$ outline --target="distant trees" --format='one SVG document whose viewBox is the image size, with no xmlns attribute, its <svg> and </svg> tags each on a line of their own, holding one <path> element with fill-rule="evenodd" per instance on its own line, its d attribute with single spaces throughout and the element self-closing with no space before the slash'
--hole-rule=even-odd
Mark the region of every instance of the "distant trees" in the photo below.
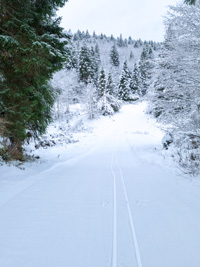
<svg viewBox="0 0 200 267">
<path fill-rule="evenodd" d="M 130 70 L 129 70 L 127 65 L 127 61 L 125 61 L 123 65 L 123 69 L 121 75 L 121 77 L 119 83 L 119 90 L 118 94 L 119 98 L 125 101 L 129 101 L 130 99 Z"/>
<path fill-rule="evenodd" d="M 184 2 L 191 5 L 195 5 L 196 1 L 197 0 L 185 0 Z"/>
<path fill-rule="evenodd" d="M 109 72 L 106 86 L 106 93 L 112 95 L 114 95 L 114 92 L 115 88 L 112 76 L 112 74 L 113 73 Z"/>
<path fill-rule="evenodd" d="M 98 88 L 98 97 L 101 97 L 105 94 L 106 90 L 106 78 L 104 69 L 102 68 L 99 75 Z"/>
<path fill-rule="evenodd" d="M 94 49 L 94 47 L 91 47 L 91 49 L 85 44 L 83 44 L 83 45 L 81 48 L 79 53 L 78 64 L 79 77 L 81 81 L 87 83 L 91 82 L 97 86 L 98 74 L 100 63 L 100 59 L 99 48 L 97 44 Z"/>
<path fill-rule="evenodd" d="M 59 26 L 61 19 L 55 16 L 55 11 L 65 5 L 66 0 L 46 1 L 41 1 L 37 0 L 33 1 L 26 0 L 22 1 L 12 1 L 2 0 L 0 6 L 0 63 L 0 135 L 4 137 L 5 141 L 2 153 L 13 159 L 23 159 L 23 151 L 22 146 L 27 137 L 27 130 L 32 137 L 37 138 L 40 134 L 44 132 L 48 124 L 51 120 L 51 111 L 54 101 L 54 93 L 48 83 L 54 72 L 62 68 L 67 56 L 65 48 L 67 41 L 67 36 L 62 32 L 62 28 Z"/>
<path fill-rule="evenodd" d="M 141 55 L 139 63 L 139 69 L 140 81 L 141 95 L 145 95 L 150 84 L 151 79 L 152 75 L 152 71 L 153 65 L 152 61 L 153 57 L 153 52 L 151 46 L 147 45 L 144 45 Z"/>
<path fill-rule="evenodd" d="M 114 44 L 111 49 L 110 54 L 110 61 L 111 65 L 113 65 L 115 67 L 119 67 L 120 63 L 119 58 L 119 54 L 115 45 L 116 44 Z"/>
<path fill-rule="evenodd" d="M 136 62 L 134 66 L 134 68 L 130 79 L 130 83 L 129 86 L 132 94 L 138 94 L 139 96 L 140 88 L 140 81 L 139 72 Z"/>
</svg>

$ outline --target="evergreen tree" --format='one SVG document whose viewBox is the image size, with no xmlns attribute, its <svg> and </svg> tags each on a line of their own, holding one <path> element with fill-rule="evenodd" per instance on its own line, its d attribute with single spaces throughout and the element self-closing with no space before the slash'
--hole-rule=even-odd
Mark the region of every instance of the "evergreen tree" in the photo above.
<svg viewBox="0 0 200 267">
<path fill-rule="evenodd" d="M 77 47 L 73 46 L 69 47 L 68 46 L 68 51 L 69 51 L 68 55 L 68 59 L 66 63 L 66 66 L 64 66 L 68 69 L 72 69 L 73 68 L 77 69 L 78 67 L 78 54 Z"/>
<path fill-rule="evenodd" d="M 86 40 L 89 40 L 91 36 L 90 35 L 88 30 L 86 30 L 85 37 Z"/>
<path fill-rule="evenodd" d="M 116 66 L 114 67 L 119 67 L 120 63 L 119 58 L 119 54 L 116 48 L 115 44 L 114 44 L 111 49 L 110 54 L 110 61 L 111 65 Z"/>
<path fill-rule="evenodd" d="M 99 66 L 101 62 L 100 56 L 100 52 L 98 43 L 96 43 L 95 48 L 94 52 L 95 50 L 95 57 L 98 63 Z"/>
<path fill-rule="evenodd" d="M 114 36 L 111 34 L 110 39 L 110 40 L 114 42 L 115 40 Z"/>
<path fill-rule="evenodd" d="M 95 51 L 93 47 L 91 47 L 90 54 L 91 59 L 90 72 L 90 81 L 95 85 L 97 85 L 98 77 L 99 67 L 100 63 L 100 59 L 99 56 L 100 58 L 99 52 L 98 54 L 95 46 Z"/>
<path fill-rule="evenodd" d="M 153 67 L 152 62 L 151 60 L 153 56 L 152 52 L 152 48 L 151 50 L 148 45 L 144 45 L 143 50 L 141 54 L 140 60 L 139 63 L 139 70 L 141 86 L 141 90 L 140 93 L 142 96 L 145 95 L 149 86 L 152 75 L 152 69 Z"/>
<path fill-rule="evenodd" d="M 129 59 L 130 61 L 134 59 L 134 55 L 132 51 L 130 53 Z"/>
<path fill-rule="evenodd" d="M 79 79 L 87 84 L 92 75 L 92 68 L 91 70 L 92 62 L 91 53 L 89 48 L 88 48 L 86 44 L 82 44 L 84 45 L 82 46 L 79 55 Z"/>
<path fill-rule="evenodd" d="M 97 36 L 94 30 L 93 35 L 93 37 L 96 41 L 97 38 Z"/>
<path fill-rule="evenodd" d="M 122 47 L 124 47 L 124 43 L 123 39 L 122 34 L 119 35 L 121 36 L 117 38 L 117 46 Z"/>
<path fill-rule="evenodd" d="M 99 75 L 98 88 L 98 96 L 99 98 L 103 96 L 105 94 L 106 90 L 106 78 L 104 69 L 102 68 Z"/>
<path fill-rule="evenodd" d="M 32 137 L 37 138 L 40 134 L 44 133 L 47 126 L 51 119 L 51 109 L 54 102 L 54 94 L 51 89 L 48 82 L 54 72 L 62 68 L 63 64 L 66 59 L 66 52 L 65 48 L 67 37 L 62 31 L 62 28 L 59 26 L 61 19 L 55 17 L 55 11 L 65 5 L 66 0 L 46 1 L 37 0 L 33 1 L 26 0 L 22 1 L 17 1 L 1 0 L 0 9 L 0 71 L 0 114 L 4 115 L 0 121 L 1 135 L 10 142 L 5 141 L 3 150 L 9 154 L 11 158 L 22 159 L 23 155 L 22 146 L 27 137 L 26 131 L 29 130 Z"/>
<path fill-rule="evenodd" d="M 130 86 L 129 84 L 131 92 L 131 93 L 135 94 L 139 94 L 140 87 L 139 82 L 139 73 L 138 68 L 136 63 L 134 66 L 134 67 L 132 75 L 130 81 Z"/>
<path fill-rule="evenodd" d="M 119 84 L 119 90 L 118 95 L 121 100 L 127 101 L 131 100 L 130 95 L 131 91 L 130 93 L 130 85 L 129 87 L 130 81 L 130 72 L 127 65 L 127 61 L 125 61 L 123 67 Z"/>
<path fill-rule="evenodd" d="M 184 2 L 191 5 L 195 5 L 196 1 L 197 0 L 185 0 Z"/>
<path fill-rule="evenodd" d="M 106 86 L 106 93 L 112 95 L 114 94 L 114 85 L 111 72 L 109 72 Z"/>
<path fill-rule="evenodd" d="M 128 40 L 128 44 L 131 45 L 133 44 L 133 41 L 131 36 L 129 36 Z"/>
</svg>

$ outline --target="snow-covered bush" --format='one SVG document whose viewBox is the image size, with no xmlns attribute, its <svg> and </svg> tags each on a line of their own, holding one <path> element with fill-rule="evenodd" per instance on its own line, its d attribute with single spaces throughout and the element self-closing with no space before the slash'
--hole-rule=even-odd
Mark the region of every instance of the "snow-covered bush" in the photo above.
<svg viewBox="0 0 200 267">
<path fill-rule="evenodd" d="M 108 115 L 113 115 L 115 111 L 116 112 L 120 110 L 119 109 L 121 108 L 121 102 L 119 100 L 112 96 L 108 94 L 104 94 L 99 100 L 97 104 L 97 107 L 101 114 L 105 116 Z"/>
<path fill-rule="evenodd" d="M 173 155 L 178 164 L 181 166 L 185 173 L 189 174 L 194 175 L 194 176 L 199 174 L 200 164 L 200 134 L 198 135 L 191 133 L 181 133 L 177 134 L 177 132 L 174 141 L 174 147 L 172 150 Z"/>
</svg>

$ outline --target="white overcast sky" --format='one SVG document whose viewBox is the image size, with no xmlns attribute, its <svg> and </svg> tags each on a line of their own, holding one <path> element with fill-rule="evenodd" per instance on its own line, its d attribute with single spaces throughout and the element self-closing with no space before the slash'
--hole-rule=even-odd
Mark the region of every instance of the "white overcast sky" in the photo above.
<svg viewBox="0 0 200 267">
<path fill-rule="evenodd" d="M 62 21 L 61 26 L 67 30 L 71 29 L 74 34 L 79 28 L 82 32 L 88 29 L 91 34 L 95 31 L 98 34 L 103 33 L 109 36 L 112 34 L 116 37 L 122 33 L 123 37 L 131 36 L 134 40 L 140 38 L 144 40 L 149 40 L 162 41 L 164 33 L 163 16 L 166 14 L 168 5 L 175 5 L 181 0 L 69 0 L 64 7 L 58 11 L 58 15 L 62 17 Z"/>
</svg>

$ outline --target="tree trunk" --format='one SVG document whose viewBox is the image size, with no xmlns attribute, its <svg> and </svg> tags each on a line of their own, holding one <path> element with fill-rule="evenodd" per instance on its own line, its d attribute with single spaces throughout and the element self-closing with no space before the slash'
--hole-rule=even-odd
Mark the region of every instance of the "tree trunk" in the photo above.
<svg viewBox="0 0 200 267">
<path fill-rule="evenodd" d="M 22 142 L 18 140 L 12 139 L 10 144 L 8 146 L 7 144 L 6 150 L 8 154 L 9 159 L 14 160 L 16 160 L 23 161 L 24 157 L 23 158 L 23 153 Z"/>
</svg>

